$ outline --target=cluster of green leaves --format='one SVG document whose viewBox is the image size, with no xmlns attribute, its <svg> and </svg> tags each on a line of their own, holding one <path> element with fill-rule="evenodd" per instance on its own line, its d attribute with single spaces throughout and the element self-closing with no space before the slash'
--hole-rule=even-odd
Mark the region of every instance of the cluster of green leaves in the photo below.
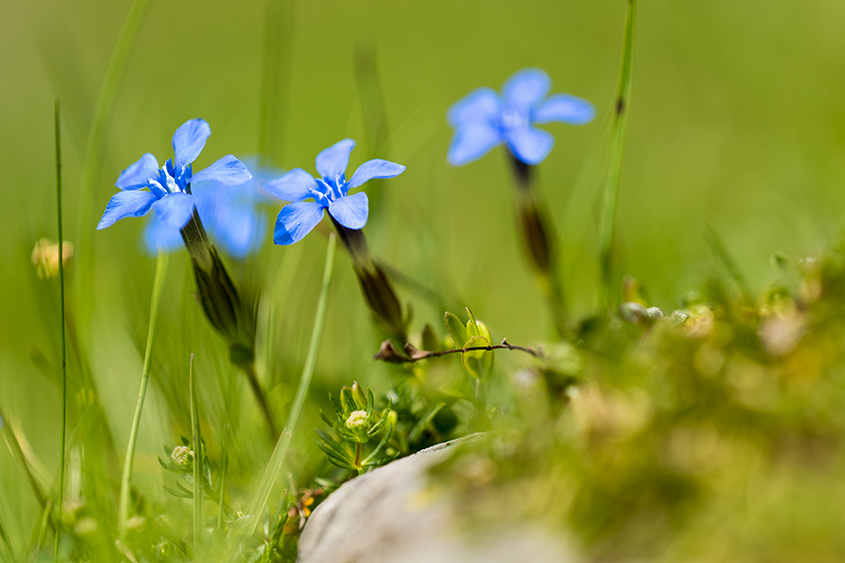
<svg viewBox="0 0 845 563">
<path fill-rule="evenodd" d="M 463 349 L 484 348 L 492 345 L 492 339 L 489 330 L 484 323 L 477 321 L 469 307 L 466 307 L 469 318 L 465 325 L 456 315 L 450 312 L 445 313 L 444 320 L 455 347 Z M 461 363 L 466 373 L 479 382 L 484 382 L 489 379 L 492 370 L 494 354 L 490 351 L 480 350 L 474 350 L 461 353 Z"/>
<path fill-rule="evenodd" d="M 385 447 L 393 431 L 393 425 L 390 421 L 390 408 L 388 404 L 380 413 L 375 410 L 373 393 L 368 387 L 365 399 L 359 386 L 355 383 L 351 388 L 346 386 L 342 388 L 338 399 L 329 393 L 329 399 L 335 411 L 335 420 L 321 412 L 323 420 L 330 426 L 332 433 L 317 429 L 320 440 L 318 445 L 331 463 L 341 469 L 361 474 L 372 468 L 382 465 L 395 457 L 386 453 Z M 365 446 L 378 436 L 382 436 L 376 446 L 370 449 Z"/>
<path fill-rule="evenodd" d="M 541 520 L 574 531 L 585 553 L 593 560 L 645 560 L 840 561 L 845 542 L 839 531 L 845 523 L 839 507 L 845 500 L 845 409 L 845 246 L 823 256 L 800 260 L 777 259 L 778 277 L 754 300 L 737 280 L 712 280 L 682 302 L 682 308 L 666 316 L 638 296 L 631 296 L 617 314 L 592 316 L 577 324 L 571 341 L 550 352 L 549 362 L 512 380 L 508 416 L 496 417 L 487 447 L 466 447 L 441 468 L 467 516 L 476 522 Z"/>
</svg>

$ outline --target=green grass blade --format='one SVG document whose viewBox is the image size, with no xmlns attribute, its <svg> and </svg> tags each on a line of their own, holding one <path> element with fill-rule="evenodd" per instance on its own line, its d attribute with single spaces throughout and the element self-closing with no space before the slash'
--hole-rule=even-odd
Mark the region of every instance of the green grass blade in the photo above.
<svg viewBox="0 0 845 563">
<path fill-rule="evenodd" d="M 8 446 L 15 456 L 19 458 L 22 466 L 26 474 L 34 495 L 43 510 L 47 505 L 47 500 L 37 480 L 11 425 L 10 421 L 4 414 L 2 408 L 0 408 L 0 428 L 6 439 Z"/>
<path fill-rule="evenodd" d="M 18 559 L 16 559 L 14 550 L 11 544 L 7 533 L 1 519 L 0 521 L 0 539 L 5 547 L 7 551 L 9 556 L 9 560 L 14 562 Z"/>
<path fill-rule="evenodd" d="M 265 7 L 263 52 L 262 63 L 262 78 L 259 121 L 259 152 L 262 157 L 272 161 L 271 156 L 281 159 L 285 112 L 281 102 L 284 87 L 289 83 L 291 60 L 291 51 L 293 34 L 294 0 L 266 0 Z"/>
<path fill-rule="evenodd" d="M 223 438 L 221 458 L 221 463 L 219 483 L 219 493 L 218 508 L 217 529 L 219 533 L 223 530 L 223 523 L 225 503 L 225 494 L 226 480 L 228 468 L 228 425 L 225 425 L 223 432 Z"/>
<path fill-rule="evenodd" d="M 203 528 L 202 519 L 203 515 L 202 508 L 204 494 L 202 484 L 204 459 L 199 421 L 197 399 L 193 365 L 195 356 L 191 354 L 189 369 L 190 410 L 192 434 L 193 458 L 193 516 L 194 550 L 195 557 L 199 552 L 202 542 L 202 532 Z"/>
<path fill-rule="evenodd" d="M 753 295 L 739 267 L 728 251 L 723 241 L 716 231 L 711 226 L 707 225 L 705 232 L 705 238 L 708 244 L 729 275 L 739 287 L 743 294 L 743 298 L 747 301 L 751 301 Z"/>
<path fill-rule="evenodd" d="M 118 527 L 121 538 L 125 536 L 129 510 L 130 484 L 135 449 L 146 392 L 150 376 L 152 349 L 157 330 L 157 316 L 168 259 L 168 254 L 159 251 L 157 261 L 150 310 L 149 327 L 143 367 L 140 390 L 129 438 L 121 481 L 118 512 Z"/>
<path fill-rule="evenodd" d="M 108 125 L 131 52 L 136 41 L 142 24 L 152 0 L 134 0 L 116 43 L 96 105 L 86 145 L 79 200 L 77 249 L 76 254 L 80 263 L 77 275 L 78 309 L 83 330 L 87 332 L 93 296 L 93 257 L 94 210 L 99 208 L 94 201 L 97 180 L 101 166 L 101 159 Z"/>
<path fill-rule="evenodd" d="M 56 504 L 57 524 L 54 539 L 54 562 L 58 563 L 58 557 L 62 509 L 64 490 L 67 422 L 67 375 L 66 352 L 65 309 L 65 297 L 63 255 L 62 195 L 62 174 L 60 122 L 60 102 L 56 98 L 54 109 L 54 122 L 56 169 L 57 221 L 59 256 L 58 262 L 60 289 L 61 370 L 62 374 L 61 395 L 61 426 L 60 459 L 58 482 L 58 491 Z"/>
<path fill-rule="evenodd" d="M 253 533 L 258 522 L 259 516 L 265 509 L 271 490 L 281 469 L 292 436 L 296 429 L 314 370 L 324 327 L 327 309 L 328 293 L 333 273 L 333 268 L 336 245 L 336 236 L 333 232 L 329 238 L 322 285 L 308 351 L 296 395 L 285 428 L 276 445 L 263 474 L 257 490 L 245 513 L 252 516 L 252 521 L 235 536 L 229 547 L 226 559 L 232 562 L 235 558 L 239 539 L 244 532 L 248 535 Z"/>
<path fill-rule="evenodd" d="M 603 307 L 610 307 L 613 303 L 613 254 L 616 214 L 626 131 L 632 90 L 636 13 L 636 0 L 628 0 L 621 68 L 612 127 L 605 189 L 599 239 Z"/>
</svg>

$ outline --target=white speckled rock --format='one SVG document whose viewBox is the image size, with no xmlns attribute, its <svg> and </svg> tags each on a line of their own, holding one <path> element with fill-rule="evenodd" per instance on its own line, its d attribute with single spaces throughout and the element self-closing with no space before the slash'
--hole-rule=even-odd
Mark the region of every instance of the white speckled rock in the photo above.
<svg viewBox="0 0 845 563">
<path fill-rule="evenodd" d="M 299 545 L 298 563 L 512 563 L 516 561 L 530 561 L 534 563 L 557 563 L 576 562 L 575 558 L 562 541 L 529 529 L 511 526 L 506 530 L 491 530 L 482 537 L 474 536 L 471 541 L 455 534 L 455 514 L 447 500 L 426 494 L 426 469 L 443 458 L 452 442 L 432 447 L 349 481 L 328 497 L 314 512 L 306 524 Z"/>
</svg>

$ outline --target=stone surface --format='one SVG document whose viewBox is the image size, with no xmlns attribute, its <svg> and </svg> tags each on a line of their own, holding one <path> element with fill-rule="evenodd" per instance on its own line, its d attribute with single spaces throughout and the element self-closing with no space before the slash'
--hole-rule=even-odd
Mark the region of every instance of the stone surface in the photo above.
<svg viewBox="0 0 845 563">
<path fill-rule="evenodd" d="M 300 541 L 297 563 L 392 563 L 511 563 L 515 561 L 530 561 L 534 563 L 557 563 L 576 562 L 575 558 L 562 541 L 524 526 L 489 531 L 471 540 L 457 535 L 454 511 L 447 500 L 428 493 L 426 482 L 426 470 L 448 454 L 447 449 L 454 443 L 445 443 L 404 458 L 347 482 L 325 500 L 314 512 L 307 522 Z"/>
</svg>

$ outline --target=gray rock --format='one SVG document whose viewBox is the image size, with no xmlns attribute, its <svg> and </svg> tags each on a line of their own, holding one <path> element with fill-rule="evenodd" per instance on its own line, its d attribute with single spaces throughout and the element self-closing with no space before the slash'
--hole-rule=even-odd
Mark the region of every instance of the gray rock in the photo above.
<svg viewBox="0 0 845 563">
<path fill-rule="evenodd" d="M 487 531 L 470 539 L 459 535 L 455 511 L 448 500 L 429 493 L 426 486 L 426 470 L 449 454 L 446 450 L 455 442 L 449 442 L 428 449 L 351 480 L 334 492 L 315 510 L 305 526 L 299 545 L 298 563 L 476 563 L 510 563 L 523 560 L 535 563 L 564 563 L 578 560 L 560 539 L 522 525 Z"/>
</svg>

